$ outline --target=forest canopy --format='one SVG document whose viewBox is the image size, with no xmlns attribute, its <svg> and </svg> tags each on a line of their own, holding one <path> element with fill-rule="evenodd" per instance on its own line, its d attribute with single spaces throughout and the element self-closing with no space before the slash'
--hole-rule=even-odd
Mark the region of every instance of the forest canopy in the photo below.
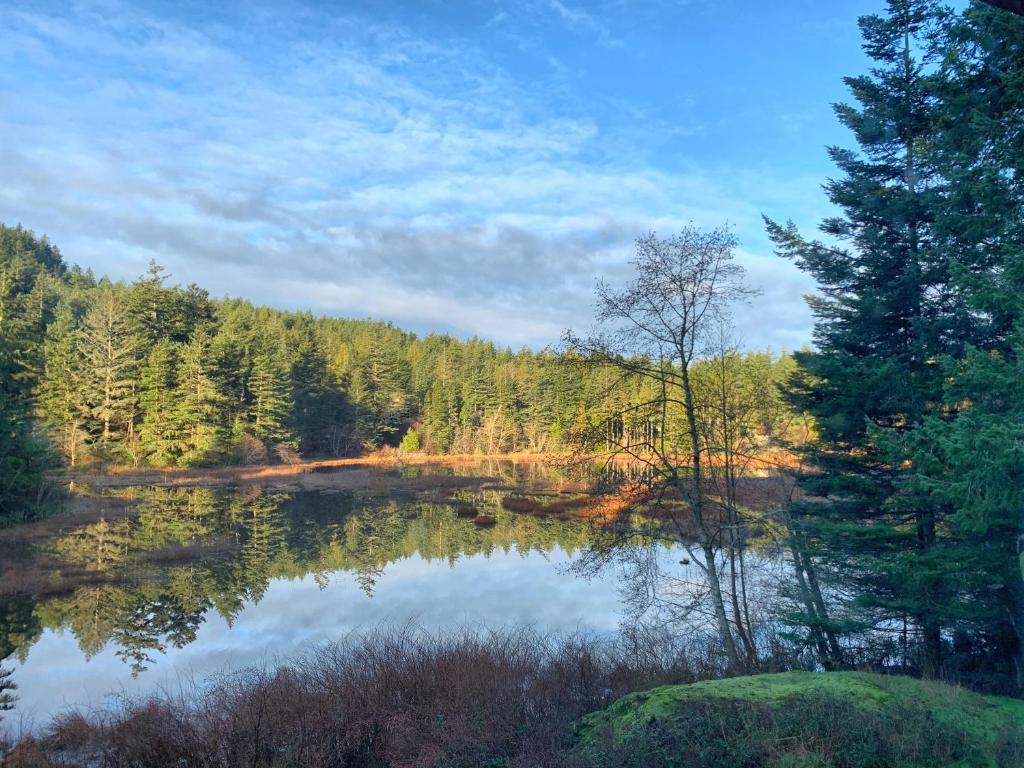
<svg viewBox="0 0 1024 768">
<path fill-rule="evenodd" d="M 0 225 L 0 325 L 3 329 L 4 415 L 13 437 L 7 462 L 20 461 L 24 488 L 9 488 L 9 498 L 34 494 L 40 457 L 48 451 L 52 459 L 73 468 L 91 464 L 165 467 L 291 461 L 304 456 L 353 455 L 390 446 L 436 453 L 545 453 L 566 450 L 571 432 L 603 423 L 618 402 L 646 397 L 640 376 L 621 384 L 613 371 L 562 364 L 566 352 L 503 349 L 488 341 L 432 334 L 421 338 L 383 322 L 331 318 L 261 307 L 241 299 L 213 299 L 198 285 L 177 286 L 157 263 L 132 283 L 114 282 L 67 265 L 55 245 L 25 229 Z M 791 370 L 792 359 L 763 352 L 734 355 L 750 381 L 781 382 Z M 784 428 L 782 395 L 770 386 L 748 425 L 768 441 Z M 646 427 L 638 421 L 618 425 L 619 430 L 642 432 Z M 603 397 L 615 384 L 616 404 Z"/>
</svg>

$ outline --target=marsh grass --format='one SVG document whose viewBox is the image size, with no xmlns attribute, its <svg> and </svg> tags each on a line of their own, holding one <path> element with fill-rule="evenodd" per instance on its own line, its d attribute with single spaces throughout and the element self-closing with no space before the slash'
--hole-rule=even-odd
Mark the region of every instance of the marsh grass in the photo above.
<svg viewBox="0 0 1024 768">
<path fill-rule="evenodd" d="M 65 714 L 40 733 L 20 738 L 5 766 L 180 766 L 220 768 L 230 766 L 302 766 L 310 768 L 381 766 L 560 766 L 573 721 L 627 693 L 661 683 L 694 680 L 711 672 L 691 663 L 680 650 L 651 645 L 642 653 L 633 645 L 580 636 L 552 637 L 527 629 L 498 632 L 465 631 L 452 635 L 437 635 L 413 628 L 379 630 L 324 648 L 275 669 L 252 669 L 225 676 L 176 694 L 124 701 L 122 706 L 99 712 Z"/>
</svg>

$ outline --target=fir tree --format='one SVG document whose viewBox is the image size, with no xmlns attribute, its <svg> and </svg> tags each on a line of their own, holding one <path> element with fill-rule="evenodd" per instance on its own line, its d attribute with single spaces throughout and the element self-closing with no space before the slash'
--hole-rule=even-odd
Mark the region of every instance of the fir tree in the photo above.
<svg viewBox="0 0 1024 768">
<path fill-rule="evenodd" d="M 104 450 L 110 449 L 116 437 L 129 437 L 133 429 L 136 399 L 137 340 L 128 322 L 128 317 L 120 298 L 112 288 L 105 288 L 97 297 L 92 307 L 84 317 L 78 336 L 78 345 L 82 374 L 81 385 L 91 429 Z"/>
<path fill-rule="evenodd" d="M 267 443 L 296 447 L 298 442 L 290 426 L 294 407 L 289 378 L 283 366 L 269 352 L 261 351 L 254 356 L 248 380 L 249 404 L 247 415 L 247 428 L 254 436 Z"/>
<path fill-rule="evenodd" d="M 84 429 L 89 410 L 83 395 L 81 384 L 82 375 L 75 319 L 70 307 L 65 303 L 58 311 L 55 321 L 49 326 L 44 346 L 44 373 L 39 389 L 38 404 L 51 436 L 64 460 L 73 468 L 78 464 L 82 447 L 88 436 Z"/>
<path fill-rule="evenodd" d="M 180 445 L 177 438 L 182 407 L 176 400 L 175 373 L 177 358 L 174 345 L 163 339 L 154 344 L 140 372 L 140 407 L 144 415 L 139 430 L 141 445 L 149 462 L 158 466 L 167 466 L 175 463 Z"/>
<path fill-rule="evenodd" d="M 858 633 L 897 627 L 907 620 L 921 644 L 903 651 L 903 659 L 936 676 L 942 663 L 942 631 L 957 608 L 950 570 L 956 556 L 941 534 L 945 506 L 907 485 L 907 457 L 885 433 L 912 431 L 941 399 L 941 374 L 935 358 L 949 350 L 950 331 L 959 315 L 951 306 L 948 261 L 934 238 L 933 211 L 941 184 L 931 155 L 939 115 L 930 42 L 948 18 L 930 0 L 890 0 L 886 14 L 861 18 L 864 48 L 875 64 L 870 75 L 846 79 L 858 106 L 837 105 L 837 116 L 855 135 L 861 151 L 832 148 L 829 153 L 843 174 L 825 187 L 843 215 L 825 221 L 821 228 L 838 246 L 804 240 L 791 225 L 784 227 L 768 222 L 769 232 L 782 253 L 816 278 L 821 296 L 811 300 L 818 351 L 798 354 L 799 371 L 792 381 L 793 404 L 814 415 L 821 442 L 811 457 L 819 473 L 802 478 L 808 491 L 829 501 L 799 505 L 797 518 L 813 527 L 822 547 L 821 562 L 854 597 L 844 605 L 847 622 L 832 629 Z M 813 616 L 807 622 L 817 625 L 830 617 Z"/>
<path fill-rule="evenodd" d="M 965 544 L 960 548 L 960 612 L 951 629 L 954 661 L 963 679 L 974 679 L 998 690 L 1018 693 L 1024 690 L 1024 514 L 1020 490 L 1024 469 L 1021 447 L 1024 436 L 1024 300 L 1024 192 L 1019 181 L 1024 163 L 1024 19 L 996 10 L 973 5 L 943 37 L 942 99 L 948 105 L 936 145 L 937 162 L 947 182 L 943 189 L 943 205 L 936 211 L 935 226 L 950 259 L 953 288 L 964 298 L 955 335 L 967 347 L 966 354 L 948 354 L 939 364 L 945 381 L 943 407 L 928 417 L 922 430 L 907 441 L 916 473 L 914 485 L 951 509 L 950 533 Z"/>
<path fill-rule="evenodd" d="M 222 453 L 225 446 L 223 419 L 225 404 L 211 372 L 210 336 L 200 329 L 181 350 L 175 399 L 176 405 L 174 419 L 176 424 L 174 453 L 179 456 L 178 462 L 187 465 L 196 465 L 208 463 Z"/>
</svg>

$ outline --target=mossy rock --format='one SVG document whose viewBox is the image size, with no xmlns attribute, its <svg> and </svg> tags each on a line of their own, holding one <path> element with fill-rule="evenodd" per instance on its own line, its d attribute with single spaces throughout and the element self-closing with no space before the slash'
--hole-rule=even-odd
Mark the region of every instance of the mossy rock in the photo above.
<svg viewBox="0 0 1024 768">
<path fill-rule="evenodd" d="M 604 710 L 584 717 L 574 728 L 576 763 L 588 766 L 642 766 L 673 768 L 765 767 L 772 768 L 942 768 L 1024 768 L 1024 701 L 977 694 L 955 686 L 900 677 L 851 672 L 831 673 L 795 672 L 734 678 L 658 688 L 625 697 Z"/>
</svg>

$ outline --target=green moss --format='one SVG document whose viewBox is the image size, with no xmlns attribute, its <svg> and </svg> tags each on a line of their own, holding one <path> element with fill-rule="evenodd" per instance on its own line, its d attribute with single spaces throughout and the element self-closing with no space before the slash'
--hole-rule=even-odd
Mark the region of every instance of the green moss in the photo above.
<svg viewBox="0 0 1024 768">
<path fill-rule="evenodd" d="M 900 677 L 851 672 L 833 673 L 789 672 L 662 687 L 624 697 L 605 710 L 586 716 L 576 726 L 577 753 L 592 757 L 583 763 L 606 765 L 632 765 L 628 759 L 615 760 L 609 755 L 644 755 L 649 765 L 728 765 L 731 758 L 735 765 L 810 766 L 882 765 L 1015 766 L 1024 749 L 1024 701 L 976 694 L 958 687 Z M 717 738 L 722 749 L 705 749 L 708 740 Z M 686 760 L 672 752 L 686 749 Z"/>
</svg>

